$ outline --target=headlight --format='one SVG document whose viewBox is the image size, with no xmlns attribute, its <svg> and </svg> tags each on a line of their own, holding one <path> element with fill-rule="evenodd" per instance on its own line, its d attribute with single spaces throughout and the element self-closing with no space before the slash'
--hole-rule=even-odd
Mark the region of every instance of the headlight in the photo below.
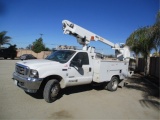
<svg viewBox="0 0 160 120">
<path fill-rule="evenodd" d="M 38 78 L 38 71 L 36 70 L 31 69 L 30 72 L 30 77 L 34 78 Z"/>
</svg>

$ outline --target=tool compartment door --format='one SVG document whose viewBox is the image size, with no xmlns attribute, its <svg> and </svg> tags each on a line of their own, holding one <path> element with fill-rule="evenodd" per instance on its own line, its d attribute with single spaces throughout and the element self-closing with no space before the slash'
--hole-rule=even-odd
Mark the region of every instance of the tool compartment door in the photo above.
<svg viewBox="0 0 160 120">
<path fill-rule="evenodd" d="M 98 83 L 102 82 L 106 82 L 111 80 L 112 76 L 118 75 L 120 79 L 121 79 L 125 78 L 125 74 L 127 70 L 127 64 L 124 63 L 126 62 L 120 61 L 109 61 L 99 60 L 95 60 L 94 64 L 94 68 L 93 81 Z"/>
</svg>

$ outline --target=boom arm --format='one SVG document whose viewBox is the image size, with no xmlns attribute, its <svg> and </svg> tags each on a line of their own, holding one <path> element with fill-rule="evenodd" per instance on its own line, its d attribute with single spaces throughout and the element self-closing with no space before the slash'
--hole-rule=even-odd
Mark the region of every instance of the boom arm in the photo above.
<svg viewBox="0 0 160 120">
<path fill-rule="evenodd" d="M 95 34 L 75 24 L 74 24 L 67 20 L 64 20 L 62 21 L 64 34 L 68 34 L 72 35 L 76 37 L 78 42 L 83 45 L 87 45 L 91 42 L 89 41 L 100 41 L 112 47 L 115 47 L 115 44 Z"/>
<path fill-rule="evenodd" d="M 124 60 L 122 59 L 130 57 L 130 52 L 128 48 L 129 47 L 124 47 L 122 48 L 118 45 L 120 44 L 115 44 L 106 39 L 104 39 L 104 38 L 97 35 L 96 34 L 89 31 L 67 20 L 63 20 L 62 22 L 63 26 L 63 30 L 64 34 L 68 34 L 73 36 L 77 38 L 77 42 L 82 45 L 83 45 L 83 50 L 87 50 L 87 46 L 90 42 L 91 41 L 99 41 L 104 43 L 112 47 L 112 49 L 115 49 L 115 53 L 117 58 L 121 60 Z"/>
</svg>

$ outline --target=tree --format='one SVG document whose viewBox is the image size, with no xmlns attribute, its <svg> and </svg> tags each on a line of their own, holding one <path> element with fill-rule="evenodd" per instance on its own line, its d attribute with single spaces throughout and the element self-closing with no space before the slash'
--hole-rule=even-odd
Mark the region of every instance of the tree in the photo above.
<svg viewBox="0 0 160 120">
<path fill-rule="evenodd" d="M 30 44 L 25 48 L 29 50 L 32 48 L 32 45 Z"/>
<path fill-rule="evenodd" d="M 6 36 L 7 32 L 8 31 L 4 31 L 0 32 L 0 47 L 1 49 L 1 45 L 5 44 L 9 42 L 11 38 L 10 36 Z"/>
<path fill-rule="evenodd" d="M 33 42 L 32 49 L 35 53 L 38 53 L 45 50 L 45 46 L 43 42 L 43 39 L 40 37 L 38 40 L 37 38 L 35 42 Z"/>
<path fill-rule="evenodd" d="M 160 52 L 155 52 L 151 55 L 154 57 L 160 57 Z"/>
<path fill-rule="evenodd" d="M 152 39 L 154 40 L 156 46 L 155 47 L 156 53 L 160 52 L 160 10 L 157 15 L 155 24 L 152 26 L 150 31 L 152 35 Z"/>
<path fill-rule="evenodd" d="M 149 67 L 150 53 L 152 49 L 156 49 L 155 50 L 159 49 L 160 45 L 160 28 L 159 30 L 160 22 L 160 12 L 158 12 L 157 17 L 156 23 L 152 26 L 149 26 L 140 28 L 132 33 L 126 41 L 126 45 L 128 45 L 133 52 L 137 55 L 140 53 L 141 53 L 145 60 L 145 66 L 144 70 L 146 76 L 147 75 L 149 74 Z"/>
<path fill-rule="evenodd" d="M 149 73 L 150 55 L 151 50 L 156 48 L 155 39 L 153 39 L 153 37 L 151 33 L 152 31 L 151 32 L 151 27 L 145 27 L 141 29 L 140 28 L 140 33 L 139 33 L 142 37 L 139 41 L 141 48 L 141 53 L 143 56 L 145 61 L 145 65 L 144 70 L 145 75 L 148 75 Z"/>
<path fill-rule="evenodd" d="M 144 58 L 145 62 L 145 67 L 144 69 L 145 75 L 149 74 L 149 58 L 151 57 L 149 57 L 151 50 L 155 48 L 156 44 L 155 45 L 155 40 L 151 38 L 153 38 L 153 37 L 151 33 L 151 27 L 144 27 L 140 28 L 130 35 L 131 36 L 127 39 L 126 44 L 127 45 L 130 47 L 133 52 L 135 52 L 136 55 L 140 53 L 141 53 Z"/>
<path fill-rule="evenodd" d="M 137 30 L 135 31 L 130 35 L 126 41 L 126 45 L 130 47 L 131 51 L 133 51 L 135 53 L 136 59 L 136 70 L 138 67 L 138 58 L 141 50 L 139 49 L 141 49 L 137 36 L 138 32 L 137 34 L 138 31 Z"/>
<path fill-rule="evenodd" d="M 45 47 L 44 51 L 50 51 L 50 48 L 46 47 Z"/>
</svg>

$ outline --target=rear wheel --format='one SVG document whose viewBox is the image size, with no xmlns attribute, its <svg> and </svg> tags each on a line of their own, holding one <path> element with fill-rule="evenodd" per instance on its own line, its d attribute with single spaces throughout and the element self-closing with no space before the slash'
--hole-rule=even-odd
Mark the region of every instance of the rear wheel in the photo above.
<svg viewBox="0 0 160 120">
<path fill-rule="evenodd" d="M 114 75 L 111 79 L 111 80 L 107 85 L 107 89 L 110 91 L 116 91 L 118 87 L 119 81 L 120 80 L 116 77 Z"/>
<path fill-rule="evenodd" d="M 49 80 L 45 86 L 44 88 L 43 95 L 44 98 L 46 102 L 51 103 L 55 101 L 60 90 L 60 85 L 58 81 L 59 80 L 53 79 L 51 80 Z"/>
</svg>

